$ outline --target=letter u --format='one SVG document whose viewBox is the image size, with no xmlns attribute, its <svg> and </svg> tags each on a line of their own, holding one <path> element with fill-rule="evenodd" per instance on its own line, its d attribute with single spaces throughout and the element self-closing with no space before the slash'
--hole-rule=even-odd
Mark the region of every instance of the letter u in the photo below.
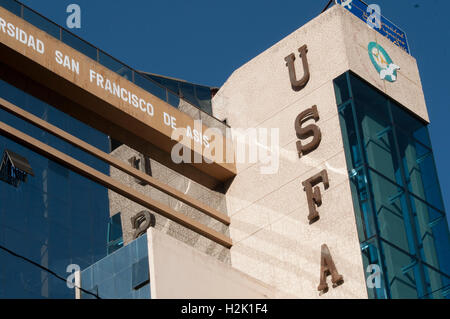
<svg viewBox="0 0 450 319">
<path fill-rule="evenodd" d="M 299 91 L 306 86 L 310 78 L 309 63 L 308 65 L 307 52 L 308 52 L 307 45 L 304 45 L 297 50 L 300 52 L 300 57 L 302 58 L 302 62 L 304 73 L 303 77 L 299 80 L 297 80 L 296 72 L 294 62 L 296 58 L 294 52 L 285 58 L 287 68 L 288 66 L 290 80 L 293 91 Z"/>
</svg>

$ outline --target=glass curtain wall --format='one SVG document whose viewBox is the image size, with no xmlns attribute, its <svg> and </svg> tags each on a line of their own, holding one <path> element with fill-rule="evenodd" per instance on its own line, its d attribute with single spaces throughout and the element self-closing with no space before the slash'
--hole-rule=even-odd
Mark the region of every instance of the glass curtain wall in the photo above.
<svg viewBox="0 0 450 319">
<path fill-rule="evenodd" d="M 93 265 L 82 271 L 81 276 L 81 286 L 86 291 L 81 293 L 81 299 L 96 299 L 95 295 L 103 299 L 151 299 L 150 292 L 150 281 L 147 233 L 127 245 L 118 249 Z M 90 292 L 91 294 L 85 293 Z"/>
<path fill-rule="evenodd" d="M 58 279 L 51 271 L 64 279 L 71 275 L 67 270 L 69 265 L 78 265 L 82 270 L 104 257 L 107 251 L 107 231 L 109 219 L 109 202 L 107 189 L 45 157 L 38 154 L 4 136 L 0 136 L 0 156 L 7 149 L 14 152 L 27 159 L 34 173 L 16 187 L 0 180 L 0 246 L 5 249 L 0 249 L 0 298 L 65 298 L 72 299 L 76 296 L 74 289 L 69 288 L 64 280 Z M 0 97 L 60 128 L 107 152 L 109 151 L 109 140 L 107 136 L 13 86 L 0 79 Z M 108 165 L 5 111 L 0 110 L 0 121 L 17 129 L 69 155 L 106 174 L 110 172 Z"/>
<path fill-rule="evenodd" d="M 368 285 L 369 298 L 450 298 L 450 243 L 448 227 L 428 131 L 426 124 L 394 101 L 381 93 L 349 71 L 336 79 L 334 83 L 345 149 L 359 236 L 367 279 L 372 283 Z"/>
</svg>

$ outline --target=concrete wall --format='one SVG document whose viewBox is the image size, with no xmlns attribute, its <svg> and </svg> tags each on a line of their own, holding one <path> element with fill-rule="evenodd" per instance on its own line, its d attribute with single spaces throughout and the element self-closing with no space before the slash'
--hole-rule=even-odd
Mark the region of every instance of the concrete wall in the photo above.
<svg viewBox="0 0 450 319">
<path fill-rule="evenodd" d="M 426 120 L 428 119 L 416 62 L 413 58 L 382 37 L 340 6 L 335 6 L 247 63 L 233 73 L 213 99 L 213 111 L 215 116 L 222 120 L 226 118 L 231 128 L 280 128 L 280 166 L 277 174 L 265 175 L 260 174 L 260 164 L 241 163 L 237 165 L 238 174 L 227 191 L 227 206 L 231 221 L 230 232 L 234 245 L 231 250 L 231 260 L 232 266 L 284 291 L 302 298 L 367 298 L 364 273 L 358 238 L 335 95 L 332 80 L 350 69 Z M 316 104 L 321 118 L 317 123 L 322 132 L 322 144 L 313 152 L 299 159 L 296 149 L 297 140 L 294 123 L 297 114 Z M 326 192 L 321 184 L 323 204 L 318 210 L 322 219 L 309 226 L 307 199 L 301 183 L 324 169 L 328 171 L 331 186 Z M 367 48 L 370 41 L 378 41 L 401 68 L 397 82 L 389 83 L 381 80 L 370 59 Z M 345 284 L 334 289 L 330 289 L 328 293 L 321 295 L 317 290 L 320 273 L 320 249 L 322 244 L 328 245 L 339 272 L 344 276 Z M 297 49 L 306 44 L 308 48 L 308 56 L 311 78 L 305 88 L 297 92 L 292 89 L 284 57 L 295 52 L 298 78 L 304 75 Z"/>
<path fill-rule="evenodd" d="M 337 7 L 345 13 L 345 18 L 341 19 L 341 26 L 343 34 L 348 64 L 348 68 L 411 111 L 429 123 L 429 118 L 421 82 L 418 66 L 415 58 L 407 53 L 377 32 L 371 29 L 359 19 L 344 9 Z M 396 82 L 392 82 L 381 80 L 368 57 L 368 43 L 373 41 L 384 47 L 395 64 L 399 65 L 401 69 L 398 72 L 398 77 Z"/>
<path fill-rule="evenodd" d="M 221 212 L 226 214 L 226 210 L 225 195 L 207 188 L 193 181 L 157 162 L 150 158 L 151 172 L 153 177 L 178 190 L 200 201 Z M 113 167 L 110 167 L 110 176 L 127 186 L 131 187 L 159 202 L 164 204 L 206 225 L 219 232 L 229 235 L 229 231 L 228 227 L 212 218 L 197 210 L 148 185 L 143 186 L 138 183 L 135 178 Z M 224 262 L 230 263 L 229 250 L 218 244 L 154 212 L 150 212 L 156 216 L 156 223 L 155 228 L 212 256 Z M 110 214 L 112 216 L 120 212 L 122 224 L 124 243 L 126 245 L 133 240 L 133 235 L 134 231 L 131 222 L 131 218 L 138 213 L 148 209 L 108 189 L 110 204 Z M 133 157 L 141 158 L 141 154 L 126 145 L 122 145 L 111 153 L 111 155 L 129 164 L 129 159 Z"/>
<path fill-rule="evenodd" d="M 151 299 L 201 299 L 205 298 L 212 299 L 228 299 L 239 298 L 256 299 L 279 298 L 288 298 L 289 296 L 281 293 L 272 287 L 256 280 L 247 275 L 212 257 L 202 253 L 195 249 L 155 229 L 150 228 L 147 232 L 150 273 Z"/>
<path fill-rule="evenodd" d="M 267 50 L 234 72 L 213 99 L 213 114 L 220 120 L 226 119 L 231 128 L 279 128 L 280 169 L 274 174 L 261 174 L 261 164 L 237 163 L 238 174 L 231 183 L 225 196 L 201 186 L 155 161 L 151 162 L 153 176 L 231 216 L 230 235 L 234 244 L 230 252 L 204 238 L 158 215 L 156 229 L 149 231 L 150 248 L 155 256 L 150 257 L 152 278 L 152 296 L 158 298 L 177 298 L 276 297 L 284 294 L 301 298 L 367 298 L 365 280 L 335 95 L 332 80 L 345 72 L 351 70 L 427 121 L 428 117 L 417 66 L 415 59 L 388 41 L 340 6 L 335 6 Z M 296 148 L 297 137 L 294 128 L 294 121 L 298 114 L 316 104 L 321 118 L 317 123 L 322 132 L 322 141 L 317 150 L 299 159 Z M 228 229 L 221 224 L 156 190 L 136 183 L 133 178 L 111 168 L 111 175 L 157 200 L 185 213 L 217 230 L 227 233 Z M 320 185 L 323 203 L 318 209 L 321 217 L 318 222 L 309 225 L 307 199 L 301 183 L 324 169 L 328 171 L 331 186 L 327 191 Z M 370 41 L 379 42 L 387 51 L 395 63 L 401 67 L 397 81 L 393 83 L 382 81 L 369 58 L 367 47 Z M 329 279 L 330 290 L 324 295 L 317 291 L 320 274 L 321 244 L 327 244 L 340 274 L 344 276 L 344 284 L 333 289 Z M 309 83 L 299 92 L 292 90 L 284 57 L 295 52 L 298 78 L 303 72 L 297 50 L 305 43 L 308 47 L 308 58 L 311 75 Z M 126 244 L 131 238 L 130 218 L 143 208 L 110 191 L 111 213 L 121 212 Z M 123 145 L 113 152 L 114 156 L 126 161 L 139 153 Z M 199 251 L 214 256 L 221 261 L 230 262 L 234 270 L 227 265 L 203 256 Z M 268 285 L 253 284 L 253 277 Z M 215 282 L 219 284 L 218 288 L 209 286 Z"/>
</svg>

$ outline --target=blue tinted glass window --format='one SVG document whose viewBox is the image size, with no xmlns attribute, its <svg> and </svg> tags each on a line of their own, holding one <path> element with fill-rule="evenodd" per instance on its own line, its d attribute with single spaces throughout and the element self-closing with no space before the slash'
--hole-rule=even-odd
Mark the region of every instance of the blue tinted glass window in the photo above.
<svg viewBox="0 0 450 319">
<path fill-rule="evenodd" d="M 168 103 L 173 106 L 173 107 L 178 108 L 180 104 L 180 97 L 177 95 L 169 91 L 168 94 Z"/>
<path fill-rule="evenodd" d="M 401 106 L 394 102 L 391 102 L 394 104 L 392 108 L 393 117 L 396 127 L 409 137 L 418 141 L 431 149 L 431 142 L 429 136 L 428 130 L 426 126 L 423 121 L 417 118 L 408 111 L 403 109 Z"/>
<path fill-rule="evenodd" d="M 27 158 L 35 174 L 17 188 L 0 181 L 0 233 L 2 233 L 2 245 L 19 255 L 56 273 L 64 279 L 68 276 L 66 269 L 71 264 L 78 264 L 82 269 L 87 267 L 105 255 L 107 225 L 109 213 L 108 191 L 103 188 L 93 189 L 91 181 L 79 176 L 73 178 L 76 174 L 57 164 L 3 137 L 0 137 L 0 150 L 10 149 Z M 49 273 L 15 256 L 2 252 L 0 256 L 0 263 L 11 267 L 0 267 L 0 286 L 9 288 L 4 290 L 0 298 L 74 298 L 74 290 L 68 288 L 66 284 Z M 94 246 L 100 246 L 103 254 L 94 256 L 91 252 Z M 96 209 L 91 204 L 94 200 L 97 204 Z M 97 215 L 98 219 L 93 219 L 92 215 Z M 79 192 L 71 192 L 77 188 Z M 15 276 L 20 276 L 17 282 Z"/>
<path fill-rule="evenodd" d="M 60 28 L 55 24 L 44 18 L 36 13 L 25 7 L 24 6 L 23 14 L 23 18 L 30 23 L 49 34 L 58 39 L 60 39 Z"/>
<path fill-rule="evenodd" d="M 347 77 L 344 75 L 345 76 L 341 76 L 334 81 L 334 87 L 338 106 L 346 102 L 350 99 L 350 91 L 348 85 Z"/>
<path fill-rule="evenodd" d="M 62 32 L 62 36 L 61 41 L 78 51 L 89 57 L 95 61 L 97 61 L 97 49 L 88 43 L 63 29 Z"/>
<path fill-rule="evenodd" d="M 100 51 L 99 52 L 99 60 L 98 62 L 112 71 L 120 75 L 126 79 L 130 81 L 132 81 L 132 70 L 128 67 L 117 60 L 106 54 Z"/>
<path fill-rule="evenodd" d="M 98 288 L 98 294 L 100 298 L 129 299 L 150 299 L 149 270 L 147 235 L 142 236 L 95 263 L 83 271 L 81 275 L 83 289 L 91 290 L 96 287 Z M 82 299 L 90 299 L 93 298 L 83 293 Z"/>
<path fill-rule="evenodd" d="M 336 79 L 334 84 L 354 205 L 359 238 L 361 242 L 363 261 L 366 268 L 374 262 L 381 267 L 383 292 L 381 288 L 374 290 L 368 289 L 368 293 L 371 298 L 447 298 L 450 275 L 450 237 L 428 132 L 426 124 L 401 106 L 358 77 L 349 72 Z"/>
<path fill-rule="evenodd" d="M 166 93 L 166 89 L 165 89 L 146 77 L 140 74 L 136 73 L 135 74 L 134 83 L 162 100 L 165 101 L 167 100 Z"/>
<path fill-rule="evenodd" d="M 212 114 L 211 97 L 211 92 L 210 88 L 206 87 L 196 86 L 196 93 L 197 103 L 201 110 L 206 113 L 208 114 Z"/>
<path fill-rule="evenodd" d="M 33 170 L 35 176 L 30 176 L 16 188 L 0 180 L 0 236 L 3 246 L 25 258 L 57 274 L 62 278 L 67 278 L 67 265 L 76 264 L 83 270 L 106 255 L 107 229 L 109 218 L 109 202 L 107 189 L 40 155 L 0 135 L 0 154 L 8 149 L 26 158 Z M 0 298 L 74 298 L 74 290 L 68 288 L 66 282 L 26 261 L 3 251 L 0 255 L 0 264 L 9 266 L 0 268 L 0 287 L 6 287 L 0 291 Z M 103 150 L 109 150 L 109 140 L 105 135 L 59 111 L 47 104 L 0 80 L 1 97 L 31 113 L 79 137 Z M 24 132 L 85 162 L 93 167 L 106 173 L 110 171 L 108 165 L 83 154 L 76 154 L 74 147 L 63 142 L 4 111 L 0 111 L 2 121 Z"/>
<path fill-rule="evenodd" d="M 21 15 L 21 7 L 19 3 L 15 1 L 11 0 L 0 0 L 0 6 L 20 17 Z"/>
<path fill-rule="evenodd" d="M 183 98 L 189 102 L 194 105 L 197 105 L 197 103 L 194 90 L 194 86 L 192 84 L 188 83 L 180 83 L 180 91 Z"/>
</svg>

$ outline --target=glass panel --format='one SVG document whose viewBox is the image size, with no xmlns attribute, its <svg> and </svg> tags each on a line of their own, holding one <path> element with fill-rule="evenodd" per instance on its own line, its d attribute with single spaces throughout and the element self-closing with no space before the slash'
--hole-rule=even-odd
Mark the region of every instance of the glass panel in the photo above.
<svg viewBox="0 0 450 319">
<path fill-rule="evenodd" d="M 362 84 L 358 84 L 352 89 L 355 96 L 355 108 L 357 115 L 360 134 L 365 150 L 368 165 L 372 167 L 398 184 L 402 185 L 401 172 L 398 157 L 395 150 L 392 128 L 390 120 L 387 99 L 375 90 Z"/>
<path fill-rule="evenodd" d="M 134 83 L 164 101 L 166 101 L 166 90 L 162 87 L 158 85 L 151 80 L 140 74 L 136 73 L 135 72 L 135 76 Z"/>
<path fill-rule="evenodd" d="M 353 115 L 352 104 L 347 104 L 339 108 L 339 115 L 341 128 L 343 135 L 347 165 L 350 172 L 354 169 L 358 168 L 363 164 L 363 160 L 360 148 L 358 144 L 357 133 Z"/>
<path fill-rule="evenodd" d="M 97 61 L 97 49 L 93 46 L 81 39 L 77 37 L 63 29 L 62 32 L 62 41 L 73 48 L 89 57 L 95 61 Z"/>
<path fill-rule="evenodd" d="M 376 235 L 376 224 L 372 210 L 368 190 L 367 178 L 364 173 L 364 169 L 362 167 L 354 172 L 350 177 L 352 194 L 356 216 L 357 225 L 360 242 L 362 242 L 375 235 Z"/>
<path fill-rule="evenodd" d="M 401 131 L 397 130 L 397 137 L 402 160 L 404 164 L 405 174 L 408 185 L 408 189 L 415 195 L 424 200 L 438 209 L 444 212 L 444 206 L 439 185 L 437 173 L 435 166 L 433 154 L 431 150 L 402 133 Z"/>
<path fill-rule="evenodd" d="M 21 184 L 19 188 L 15 188 L 8 184 L 0 182 L 0 230 L 5 247 L 56 273 L 63 278 L 67 277 L 66 266 L 75 263 L 83 269 L 105 255 L 106 237 L 106 229 L 109 213 L 108 191 L 103 187 L 95 188 L 92 181 L 78 175 L 10 140 L 0 136 L 0 150 L 10 149 L 24 157 L 28 160 L 36 176 L 29 176 L 27 182 Z M 65 282 L 30 263 L 11 255 L 0 254 L 0 264 L 12 267 L 0 267 L 0 287 L 9 287 L 0 294 L 0 298 L 74 298 L 74 291 L 68 288 Z M 92 256 L 93 248 L 101 247 L 102 255 Z M 21 277 L 16 281 L 15 275 Z"/>
<path fill-rule="evenodd" d="M 440 270 L 445 273 L 450 275 L 450 251 L 447 244 L 450 242 L 450 235 L 448 229 L 448 224 L 445 215 L 432 208 L 418 198 L 412 197 L 412 206 L 417 227 L 419 241 L 421 248 L 421 257 L 426 263 Z"/>
<path fill-rule="evenodd" d="M 423 297 L 423 298 L 432 299 L 450 299 L 450 285 L 443 288 L 433 292 Z"/>
<path fill-rule="evenodd" d="M 389 244 L 383 241 L 382 242 L 382 247 L 384 255 L 384 261 L 388 270 L 386 275 L 389 286 L 389 290 L 392 298 L 396 299 L 397 298 L 405 299 L 414 298 L 414 299 L 418 298 L 423 290 L 423 287 L 420 281 L 420 269 L 415 259 Z"/>
<path fill-rule="evenodd" d="M 368 294 L 369 298 L 376 299 L 383 299 L 387 298 L 387 294 L 385 284 L 385 277 L 384 277 L 381 258 L 378 246 L 374 238 L 367 242 L 361 243 L 361 248 L 365 273 Z"/>
<path fill-rule="evenodd" d="M 169 91 L 168 92 L 168 103 L 174 107 L 177 108 L 179 108 L 180 104 L 180 100 L 179 96 Z"/>
<path fill-rule="evenodd" d="M 148 284 L 141 288 L 139 287 L 149 281 L 149 271 L 147 243 L 147 237 L 145 233 L 142 236 L 91 266 L 83 271 L 81 275 L 83 289 L 91 290 L 91 287 L 98 287 L 98 293 L 101 298 L 126 299 L 150 299 L 149 293 L 141 292 L 142 289 L 150 289 Z M 82 298 L 85 299 L 92 298 L 83 293 Z M 137 290 L 132 287 L 138 286 Z"/>
<path fill-rule="evenodd" d="M 337 104 L 338 106 L 344 103 L 350 99 L 350 92 L 348 86 L 347 78 L 347 74 L 346 73 L 334 80 L 334 86 Z"/>
<path fill-rule="evenodd" d="M 423 266 L 426 280 L 426 285 L 427 293 L 425 296 L 421 296 L 422 298 L 435 299 L 450 299 L 450 276 L 443 274 L 428 266 L 426 265 Z"/>
<path fill-rule="evenodd" d="M 179 81 L 178 81 L 164 77 L 155 75 L 153 75 L 147 74 L 149 75 L 145 75 L 150 78 L 156 82 L 167 88 L 171 91 L 176 94 L 178 94 L 179 90 Z"/>
<path fill-rule="evenodd" d="M 20 17 L 21 17 L 21 6 L 18 2 L 11 0 L 0 0 L 0 6 L 1 6 L 7 10 Z"/>
<path fill-rule="evenodd" d="M 211 92 L 210 88 L 206 87 L 197 86 L 196 89 L 197 102 L 200 109 L 206 113 L 211 115 L 212 113 L 211 98 Z"/>
<path fill-rule="evenodd" d="M 132 70 L 128 67 L 105 53 L 101 51 L 99 51 L 99 63 L 106 67 L 112 71 L 120 75 L 130 81 L 132 81 Z"/>
<path fill-rule="evenodd" d="M 392 108 L 392 112 L 395 125 L 409 137 L 414 139 L 418 141 L 431 149 L 431 143 L 427 127 L 422 121 L 418 119 L 408 111 L 404 110 L 402 106 L 394 102 L 391 102 Z"/>
<path fill-rule="evenodd" d="M 40 100 L 20 90 L 4 81 L 0 80 L 0 96 L 6 100 L 18 106 L 28 112 L 83 140 L 105 152 L 109 152 L 109 144 L 108 137 L 104 134 L 93 128 L 73 118 L 67 114 Z M 43 132 L 34 126 L 23 121 L 4 111 L 0 111 L 2 120 L 8 124 L 35 137 L 39 136 L 42 141 L 48 143 L 47 138 L 61 146 L 62 142 L 53 137 L 48 134 Z"/>
<path fill-rule="evenodd" d="M 23 17 L 24 19 L 38 28 L 46 32 L 59 40 L 60 38 L 60 27 L 46 19 L 36 13 L 25 7 L 24 6 Z"/>
<path fill-rule="evenodd" d="M 10 114 L 0 109 L 0 114 L 3 122 L 14 127 L 44 143 L 90 166 L 106 174 L 109 174 L 109 167 L 106 163 L 68 143 L 36 127 L 29 123 L 17 118 Z M 107 144 L 107 138 L 104 134 L 102 138 L 104 142 L 103 145 Z M 77 134 L 77 137 L 81 138 L 89 134 Z M 98 132 L 93 132 L 92 136 L 96 134 L 102 134 Z M 92 138 L 87 138 L 84 140 L 92 140 Z M 75 122 L 73 126 L 77 127 Z"/>
<path fill-rule="evenodd" d="M 180 86 L 181 96 L 190 103 L 194 105 L 197 105 L 195 96 L 194 87 L 192 84 L 188 83 L 182 83 L 181 81 Z"/>
<path fill-rule="evenodd" d="M 414 244 L 413 233 L 410 224 L 411 223 L 404 191 L 399 185 L 394 184 L 384 177 L 371 170 L 370 171 L 370 179 L 376 213 L 380 235 L 384 239 L 394 244 L 404 250 L 413 254 L 417 253 Z"/>
<path fill-rule="evenodd" d="M 123 247 L 123 236 L 121 220 L 121 215 L 122 214 L 118 213 L 116 214 L 110 218 L 110 221 L 108 225 L 108 240 L 107 255 L 111 254 L 116 251 L 122 247 Z"/>
<path fill-rule="evenodd" d="M 132 269 L 133 273 L 132 278 L 132 288 L 136 290 L 142 287 L 149 279 L 149 267 L 148 260 L 147 258 L 143 258 L 137 262 L 132 265 Z"/>
<path fill-rule="evenodd" d="M 150 284 L 148 284 L 139 289 L 140 297 L 140 299 L 151 299 L 151 297 Z"/>
<path fill-rule="evenodd" d="M 81 294 L 81 299 L 98 299 L 94 296 L 95 295 L 99 297 L 98 286 L 96 286 L 94 287 L 90 289 L 85 289 L 85 290 L 90 292 L 91 294 L 90 294 L 83 292 Z"/>
<path fill-rule="evenodd" d="M 115 294 L 121 298 L 121 299 L 128 295 L 130 293 L 132 285 L 132 271 L 130 267 L 127 267 L 117 273 L 114 279 L 115 281 Z"/>
<path fill-rule="evenodd" d="M 444 298 L 449 295 L 449 289 L 445 288 L 450 266 L 450 236 L 444 210 L 443 203 L 426 125 L 380 92 L 356 76 L 350 74 L 354 103 L 344 102 L 345 90 L 345 83 L 342 76 L 334 81 L 339 113 L 356 217 L 359 238 L 362 243 L 363 260 L 373 259 L 379 255 L 387 273 L 391 292 L 386 295 L 395 298 L 439 297 Z M 366 243 L 367 238 L 380 238 L 383 244 L 376 254 L 371 251 L 377 246 L 374 242 Z M 361 138 L 366 156 L 361 158 L 357 137 Z M 355 129 L 352 116 L 352 106 L 357 114 L 358 125 Z M 370 298 L 377 298 L 383 295 L 369 291 Z M 371 210 L 375 211 L 375 223 L 371 218 Z M 370 185 L 370 194 L 366 191 Z M 367 169 L 369 176 L 364 175 Z"/>
<path fill-rule="evenodd" d="M 394 139 L 391 126 L 387 125 L 385 128 L 377 132 L 365 132 L 371 135 L 370 137 L 366 135 L 365 138 L 365 145 L 364 145 L 366 153 L 368 165 L 388 178 L 400 185 L 403 185 L 403 181 L 401 175 L 401 169 L 399 163 L 399 159 L 395 147 Z M 370 120 L 364 121 L 367 125 Z"/>
<path fill-rule="evenodd" d="M 377 129 L 373 131 L 378 131 L 383 128 L 388 124 L 390 124 L 390 118 L 388 112 L 388 99 L 382 94 L 369 84 L 361 80 L 356 76 L 350 73 L 350 79 L 353 96 L 356 105 L 356 109 L 360 123 L 369 113 L 372 118 L 373 123 L 368 123 Z"/>
</svg>

